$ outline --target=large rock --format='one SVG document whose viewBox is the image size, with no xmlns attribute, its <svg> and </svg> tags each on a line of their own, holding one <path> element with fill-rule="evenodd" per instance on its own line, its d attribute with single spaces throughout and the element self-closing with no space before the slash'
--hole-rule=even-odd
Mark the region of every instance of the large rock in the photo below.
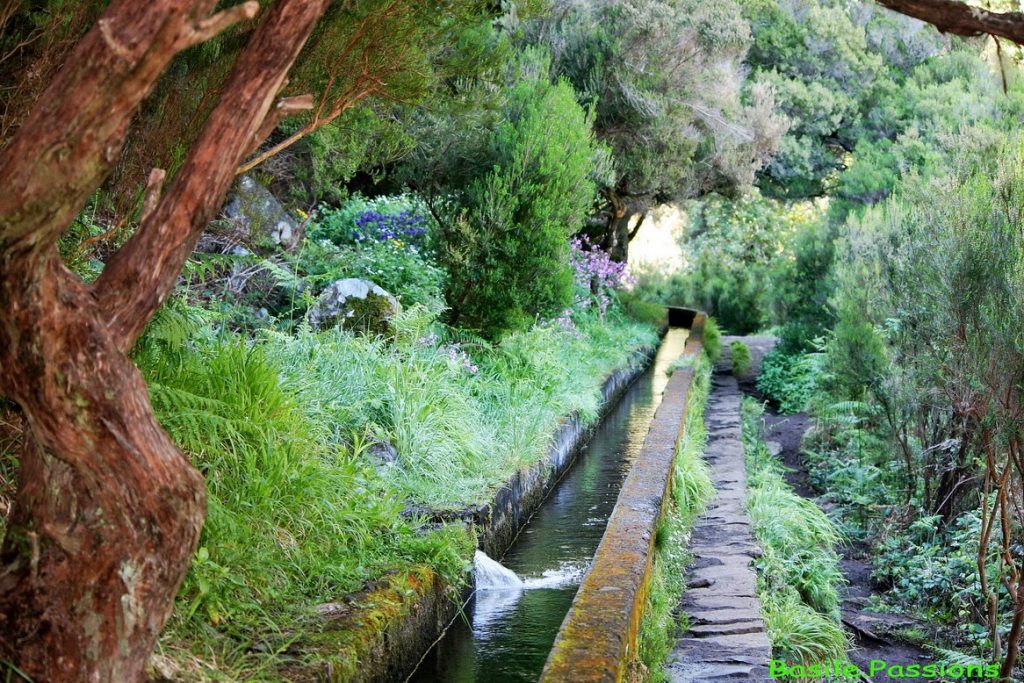
<svg viewBox="0 0 1024 683">
<path fill-rule="evenodd" d="M 224 210 L 225 217 L 233 222 L 248 237 L 247 241 L 254 245 L 270 245 L 293 251 L 302 241 L 304 229 L 268 190 L 249 176 L 243 175 L 239 180 Z"/>
<path fill-rule="evenodd" d="M 313 329 L 321 329 L 335 325 L 370 333 L 384 334 L 389 331 L 392 318 L 402 310 L 396 298 L 371 281 L 353 278 L 349 278 L 334 282 L 325 289 L 316 303 L 309 309 L 308 320 Z"/>
</svg>

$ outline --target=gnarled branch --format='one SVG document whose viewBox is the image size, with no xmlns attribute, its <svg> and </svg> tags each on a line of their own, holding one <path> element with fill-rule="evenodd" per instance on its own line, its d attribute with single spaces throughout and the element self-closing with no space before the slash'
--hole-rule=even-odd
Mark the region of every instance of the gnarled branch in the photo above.
<svg viewBox="0 0 1024 683">
<path fill-rule="evenodd" d="M 995 12 L 953 0 L 877 0 L 881 5 L 895 11 L 921 20 L 934 25 L 942 32 L 963 36 L 976 36 L 988 34 L 1005 38 L 1024 46 L 1024 12 Z"/>
<path fill-rule="evenodd" d="M 112 335 L 122 350 L 129 349 L 145 327 L 152 315 L 172 291 L 183 266 L 206 226 L 215 216 L 235 177 L 234 170 L 253 146 L 253 141 L 264 128 L 289 71 L 316 23 L 325 10 L 328 0 L 280 0 L 273 4 L 269 14 L 237 62 L 224 94 L 169 188 L 129 241 L 111 258 L 93 288 Z M 285 109 L 305 102 L 286 101 Z"/>
<path fill-rule="evenodd" d="M 17 244 L 20 249 L 35 254 L 46 253 L 70 224 L 107 175 L 120 154 L 132 117 L 173 58 L 192 43 L 252 14 L 254 3 L 246 3 L 236 10 L 227 10 L 206 22 L 193 19 L 209 15 L 213 4 L 210 0 L 156 0 L 144 3 L 117 0 L 110 5 L 95 27 L 77 44 L 62 68 L 0 156 L 0 248 Z"/>
</svg>

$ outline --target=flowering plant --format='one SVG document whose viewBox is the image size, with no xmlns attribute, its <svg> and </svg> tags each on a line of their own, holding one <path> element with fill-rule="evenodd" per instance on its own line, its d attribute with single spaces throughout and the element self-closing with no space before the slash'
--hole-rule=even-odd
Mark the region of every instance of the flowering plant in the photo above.
<svg viewBox="0 0 1024 683">
<path fill-rule="evenodd" d="M 460 369 L 474 375 L 478 373 L 479 368 L 472 360 L 468 353 L 465 352 L 458 343 L 451 343 L 438 346 L 439 338 L 435 333 L 431 332 L 417 340 L 417 345 L 426 348 L 436 348 L 440 355 L 448 361 L 449 365 Z"/>
<path fill-rule="evenodd" d="M 600 314 L 604 315 L 612 301 L 612 292 L 635 282 L 635 278 L 629 273 L 627 264 L 613 261 L 608 253 L 593 243 L 585 235 L 571 239 L 571 256 L 577 293 L 576 303 L 579 308 L 586 308 L 595 304 Z"/>
<path fill-rule="evenodd" d="M 371 209 L 359 213 L 354 220 L 355 227 L 353 233 L 353 237 L 356 242 L 391 242 L 401 246 L 411 245 L 416 247 L 423 246 L 427 233 L 427 223 L 424 217 L 409 210 L 404 210 L 396 214 L 384 213 Z"/>
</svg>

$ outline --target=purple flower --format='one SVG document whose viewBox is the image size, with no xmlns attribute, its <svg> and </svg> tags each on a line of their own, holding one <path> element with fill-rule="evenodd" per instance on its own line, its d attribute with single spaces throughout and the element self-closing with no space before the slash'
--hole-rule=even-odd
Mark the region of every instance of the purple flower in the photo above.
<svg viewBox="0 0 1024 683">
<path fill-rule="evenodd" d="M 589 237 L 574 237 L 571 242 L 571 258 L 578 292 L 577 305 L 584 309 L 595 303 L 602 317 L 611 303 L 611 292 L 634 283 L 636 279 L 628 273 L 628 264 L 614 262 L 608 253 L 590 242 Z"/>
<path fill-rule="evenodd" d="M 387 214 L 374 210 L 367 210 L 358 214 L 354 220 L 353 239 L 357 242 L 378 242 L 383 243 L 394 242 L 413 247 L 422 246 L 427 234 L 427 225 L 424 217 L 407 210 L 394 214 Z"/>
</svg>

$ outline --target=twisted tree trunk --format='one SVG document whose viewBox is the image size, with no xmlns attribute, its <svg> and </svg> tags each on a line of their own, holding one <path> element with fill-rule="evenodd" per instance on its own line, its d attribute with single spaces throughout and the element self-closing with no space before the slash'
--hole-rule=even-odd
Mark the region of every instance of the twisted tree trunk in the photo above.
<svg viewBox="0 0 1024 683">
<path fill-rule="evenodd" d="M 80 44 L 0 157 L 0 393 L 19 403 L 27 428 L 15 504 L 0 551 L 0 671 L 12 665 L 37 681 L 136 681 L 144 678 L 146 663 L 194 552 L 205 512 L 203 479 L 155 421 L 143 379 L 126 355 L 155 311 L 167 297 L 204 227 L 219 209 L 241 160 L 255 148 L 277 114 L 273 104 L 291 67 L 328 0 L 278 0 L 238 61 L 224 96 L 167 192 L 161 193 L 162 172 L 154 171 L 140 227 L 91 286 L 64 268 L 55 244 L 117 161 L 131 117 L 176 54 L 239 21 L 255 17 L 259 4 L 250 1 L 214 15 L 215 0 L 115 0 Z"/>
</svg>

